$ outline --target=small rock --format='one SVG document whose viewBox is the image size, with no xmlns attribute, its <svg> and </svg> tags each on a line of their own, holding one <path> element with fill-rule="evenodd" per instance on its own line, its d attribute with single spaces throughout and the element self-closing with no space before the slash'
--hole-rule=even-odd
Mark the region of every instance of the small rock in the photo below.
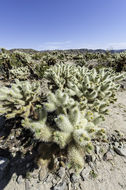
<svg viewBox="0 0 126 190">
<path fill-rule="evenodd" d="M 12 177 L 14 180 L 18 178 L 17 177 L 16 173 L 13 173 Z"/>
<path fill-rule="evenodd" d="M 114 147 L 114 151 L 121 156 L 126 156 L 126 148 L 120 148 Z"/>
<path fill-rule="evenodd" d="M 11 136 L 10 138 L 11 140 L 14 139 L 14 136 Z"/>
<path fill-rule="evenodd" d="M 89 175 L 89 174 L 91 170 L 89 166 L 85 167 L 87 168 L 84 168 L 80 174 L 81 177 L 83 181 L 88 179 Z"/>
<path fill-rule="evenodd" d="M 2 179 L 6 173 L 8 169 L 9 163 L 9 159 L 2 157 L 0 157 L 0 179 Z"/>
<path fill-rule="evenodd" d="M 33 173 L 32 171 L 31 177 L 35 179 L 38 179 L 38 174 L 39 172 L 36 168 L 36 171 L 35 169 Z"/>
<path fill-rule="evenodd" d="M 58 183 L 59 179 L 59 176 L 57 175 L 53 175 L 53 178 L 51 182 L 53 183 L 53 187 L 54 186 Z"/>
<path fill-rule="evenodd" d="M 58 170 L 58 175 L 61 179 L 62 178 L 65 176 L 65 168 L 64 167 L 60 167 L 59 172 Z"/>
<path fill-rule="evenodd" d="M 17 183 L 20 184 L 23 182 L 23 179 L 21 175 L 17 178 Z"/>
<path fill-rule="evenodd" d="M 106 161 L 113 160 L 113 156 L 111 152 L 109 151 L 107 152 L 103 155 L 103 160 L 108 160 Z"/>
<path fill-rule="evenodd" d="M 55 185 L 57 182 L 57 180 L 55 179 L 52 180 L 53 185 Z"/>
<path fill-rule="evenodd" d="M 26 166 L 26 168 L 29 168 L 30 167 L 30 163 L 27 163 Z"/>
<path fill-rule="evenodd" d="M 85 184 L 82 182 L 80 182 L 79 185 L 80 189 L 83 190 L 85 189 Z"/>
<path fill-rule="evenodd" d="M 14 152 L 12 152 L 12 156 L 15 157 L 16 155 L 16 153 Z"/>
<path fill-rule="evenodd" d="M 95 148 L 95 153 L 98 154 L 99 154 L 100 150 L 100 147 L 96 145 Z"/>
<path fill-rule="evenodd" d="M 89 162 L 89 164 L 90 168 L 94 169 L 95 167 L 94 163 L 93 162 Z"/>
<path fill-rule="evenodd" d="M 30 190 L 30 184 L 28 180 L 26 178 L 25 183 L 25 190 Z"/>
<path fill-rule="evenodd" d="M 119 146 L 119 144 L 120 143 L 116 142 L 114 144 L 117 149 Z"/>
<path fill-rule="evenodd" d="M 47 174 L 47 172 L 48 172 L 46 167 L 43 166 L 39 172 L 39 180 L 42 181 L 46 178 Z"/>
<path fill-rule="evenodd" d="M 63 183 L 60 183 L 54 187 L 53 186 L 53 190 L 67 190 L 67 186 L 66 182 L 61 182 Z"/>
<path fill-rule="evenodd" d="M 122 90 L 123 89 L 126 89 L 126 82 L 124 80 L 121 85 Z"/>
<path fill-rule="evenodd" d="M 85 158 L 85 162 L 87 163 L 92 162 L 92 155 L 86 155 Z"/>
<path fill-rule="evenodd" d="M 72 183 L 76 183 L 79 179 L 79 176 L 75 175 L 75 173 L 72 173 L 70 176 L 70 180 Z"/>
<path fill-rule="evenodd" d="M 40 188 L 36 190 L 48 190 L 52 189 L 51 186 L 52 188 L 52 184 L 50 183 L 46 184 L 40 184 Z"/>
<path fill-rule="evenodd" d="M 14 151 L 12 152 L 16 151 L 16 149 L 13 145 L 13 147 L 11 147 L 11 151 Z"/>
<path fill-rule="evenodd" d="M 53 177 L 53 176 L 50 172 L 46 179 L 47 184 L 48 183 L 52 181 Z"/>
</svg>

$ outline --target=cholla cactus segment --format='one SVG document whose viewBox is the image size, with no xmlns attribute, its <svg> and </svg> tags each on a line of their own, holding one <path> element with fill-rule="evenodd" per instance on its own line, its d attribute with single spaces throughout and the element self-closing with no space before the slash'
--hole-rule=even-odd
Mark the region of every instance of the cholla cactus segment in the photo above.
<svg viewBox="0 0 126 190">
<path fill-rule="evenodd" d="M 79 108 L 77 106 L 75 107 L 74 108 L 70 110 L 69 114 L 69 118 L 73 126 L 74 125 L 78 125 L 79 124 L 81 115 L 80 112 Z"/>
<path fill-rule="evenodd" d="M 53 134 L 53 142 L 54 142 L 59 145 L 61 149 L 65 148 L 70 142 L 72 140 L 71 137 L 71 133 L 64 132 L 60 131 L 55 131 Z"/>
<path fill-rule="evenodd" d="M 15 79 L 16 78 L 21 80 L 25 80 L 28 79 L 31 73 L 30 72 L 28 66 L 24 66 L 26 67 L 20 67 L 18 68 L 14 67 L 9 71 L 10 75 L 9 74 L 10 78 Z"/>
<path fill-rule="evenodd" d="M 41 129 L 37 132 L 38 131 L 35 132 L 36 138 L 40 140 L 40 141 L 47 142 L 52 142 L 53 138 L 53 129 L 49 128 L 51 127 L 45 126 L 41 126 Z"/>
<path fill-rule="evenodd" d="M 73 127 L 67 116 L 63 115 L 65 114 L 62 114 L 58 115 L 58 116 L 55 120 L 57 126 L 61 131 L 68 132 L 72 132 L 73 131 Z"/>
<path fill-rule="evenodd" d="M 32 84 L 28 81 L 24 81 L 20 82 L 19 80 L 15 80 L 15 84 L 14 82 L 11 86 L 11 88 L 5 87 L 1 88 L 0 91 L 0 112 L 1 114 L 5 114 L 7 118 L 12 118 L 16 116 L 17 115 L 19 115 L 23 117 L 28 117 L 30 114 L 31 109 L 33 105 L 32 104 L 38 100 L 41 91 L 40 90 L 40 84 L 37 82 L 33 82 Z"/>
<path fill-rule="evenodd" d="M 80 146 L 84 146 L 90 141 L 90 137 L 87 132 L 83 129 L 77 129 L 79 130 L 75 130 L 73 134 L 73 138 L 75 139 L 76 143 L 80 145 Z"/>
<path fill-rule="evenodd" d="M 10 58 L 9 54 L 5 53 L 0 53 L 0 60 L 10 59 Z"/>
<path fill-rule="evenodd" d="M 40 120 L 38 121 L 34 121 L 30 119 L 24 119 L 26 120 L 22 120 L 22 125 L 23 127 L 28 128 L 34 133 L 35 138 L 43 142 L 50 142 L 52 141 L 53 133 L 53 129 L 52 129 L 49 127 L 44 123 Z"/>
<path fill-rule="evenodd" d="M 47 118 L 47 112 L 42 107 L 38 108 L 37 109 L 37 105 L 35 110 L 34 110 L 37 115 L 37 119 L 32 119 L 28 118 L 28 117 L 23 120 L 22 121 L 22 126 L 31 130 L 34 134 L 35 138 L 41 140 L 39 141 L 47 142 L 51 142 L 52 140 L 54 130 L 50 127 L 49 128 L 46 124 Z"/>
<path fill-rule="evenodd" d="M 67 107 L 71 107 L 71 108 L 75 106 L 76 106 L 77 102 L 74 101 L 74 99 L 70 98 L 67 93 L 62 92 L 61 90 L 57 90 L 55 94 L 51 92 L 49 93 L 47 98 L 48 102 L 44 103 L 44 105 L 45 109 L 49 112 L 52 112 L 56 110 L 57 113 L 61 113 L 63 114 L 67 112 Z"/>
<path fill-rule="evenodd" d="M 79 148 L 78 150 L 78 148 L 75 144 L 71 144 L 68 148 L 68 161 L 70 166 L 74 168 L 77 173 L 79 173 L 82 169 L 84 166 L 84 161 L 83 154 Z"/>
</svg>

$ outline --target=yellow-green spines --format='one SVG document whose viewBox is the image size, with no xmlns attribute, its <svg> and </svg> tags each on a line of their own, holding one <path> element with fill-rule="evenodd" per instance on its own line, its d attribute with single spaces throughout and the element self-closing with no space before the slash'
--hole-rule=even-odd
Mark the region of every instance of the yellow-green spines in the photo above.
<svg viewBox="0 0 126 190">
<path fill-rule="evenodd" d="M 73 137 L 76 143 L 80 146 L 85 146 L 87 143 L 88 142 L 90 141 L 90 137 L 87 132 L 83 129 L 77 129 L 79 130 L 75 130 L 73 134 Z"/>
</svg>

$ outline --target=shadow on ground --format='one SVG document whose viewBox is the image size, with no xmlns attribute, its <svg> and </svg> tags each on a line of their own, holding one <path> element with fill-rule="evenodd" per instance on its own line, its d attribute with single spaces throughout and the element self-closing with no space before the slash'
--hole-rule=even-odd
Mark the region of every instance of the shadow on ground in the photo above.
<svg viewBox="0 0 126 190">
<path fill-rule="evenodd" d="M 20 175 L 24 178 L 27 178 L 27 173 L 35 171 L 33 170 L 38 168 L 37 163 L 37 161 L 40 157 L 45 160 L 50 160 L 50 166 L 49 164 L 50 169 L 53 168 L 53 155 L 57 153 L 59 150 L 57 146 L 49 144 L 41 143 L 39 141 L 33 140 L 34 138 L 33 134 L 30 131 L 20 127 L 20 121 L 14 120 L 5 121 L 5 117 L 1 118 L 0 119 L 0 156 L 9 159 L 9 163 L 5 173 L 3 177 L 0 182 L 0 190 L 3 190 L 7 185 L 15 172 L 17 180 Z M 13 152 L 13 149 L 15 150 L 17 151 Z"/>
</svg>

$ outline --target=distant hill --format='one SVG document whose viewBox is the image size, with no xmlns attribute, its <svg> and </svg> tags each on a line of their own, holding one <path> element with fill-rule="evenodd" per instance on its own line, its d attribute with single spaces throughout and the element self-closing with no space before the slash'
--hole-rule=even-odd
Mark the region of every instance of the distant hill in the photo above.
<svg viewBox="0 0 126 190">
<path fill-rule="evenodd" d="M 61 50 L 42 50 L 40 51 L 32 49 L 28 49 L 18 48 L 20 49 L 14 48 L 16 49 L 11 49 L 8 51 L 12 52 L 16 51 L 16 50 L 27 53 L 34 54 L 32 53 L 43 52 L 48 52 L 57 51 L 61 52 L 76 53 L 86 53 L 84 52 L 97 53 L 95 52 L 103 53 L 107 51 L 103 49 L 95 49 L 97 50 L 89 49 L 84 48 L 86 49 L 75 49 Z M 108 50 L 112 53 L 118 53 L 126 51 L 126 49 L 121 49 L 117 50 Z"/>
<path fill-rule="evenodd" d="M 31 54 L 39 52 L 39 51 L 32 49 L 26 49 L 20 48 L 17 48 L 13 49 L 8 50 L 11 52 L 18 51 L 27 53 Z"/>
</svg>

